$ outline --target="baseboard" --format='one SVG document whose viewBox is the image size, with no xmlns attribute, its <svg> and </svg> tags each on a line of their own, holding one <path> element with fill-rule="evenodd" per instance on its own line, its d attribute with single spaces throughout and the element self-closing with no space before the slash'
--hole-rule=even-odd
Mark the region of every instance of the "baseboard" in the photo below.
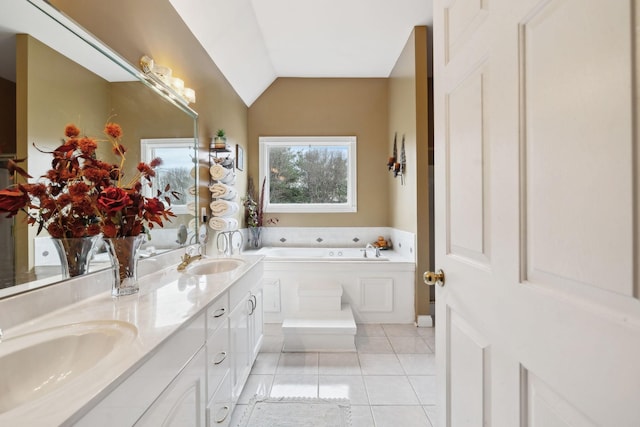
<svg viewBox="0 0 640 427">
<path fill-rule="evenodd" d="M 433 327 L 433 319 L 431 315 L 419 315 L 417 321 L 417 326 L 420 327 Z"/>
</svg>

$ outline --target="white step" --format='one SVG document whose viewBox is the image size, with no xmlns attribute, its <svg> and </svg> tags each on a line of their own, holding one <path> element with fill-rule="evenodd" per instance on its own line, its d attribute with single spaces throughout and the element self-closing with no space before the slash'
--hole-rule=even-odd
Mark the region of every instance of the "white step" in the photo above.
<svg viewBox="0 0 640 427">
<path fill-rule="evenodd" d="M 282 327 L 284 338 L 283 352 L 325 352 L 356 351 L 355 342 L 355 337 L 357 329 L 351 308 L 349 304 L 342 304 L 341 311 L 319 311 L 299 313 L 284 320 Z"/>
</svg>

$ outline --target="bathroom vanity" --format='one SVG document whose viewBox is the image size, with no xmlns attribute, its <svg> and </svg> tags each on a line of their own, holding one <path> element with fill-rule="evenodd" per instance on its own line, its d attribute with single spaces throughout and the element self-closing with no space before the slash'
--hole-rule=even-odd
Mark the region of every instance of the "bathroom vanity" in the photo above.
<svg viewBox="0 0 640 427">
<path fill-rule="evenodd" d="M 226 426 L 258 352 L 262 338 L 262 281 L 263 267 L 260 256 L 240 256 L 235 266 L 221 270 L 214 259 L 198 260 L 183 272 L 176 271 L 177 263 L 141 277 L 139 294 L 113 299 L 108 290 L 4 330 L 4 337 L 0 345 L 0 359 L 4 370 L 11 369 L 13 373 L 0 373 L 0 425 L 145 426 Z M 85 283 L 101 281 L 100 272 L 83 278 Z M 84 283 L 75 283 L 80 289 Z"/>
</svg>

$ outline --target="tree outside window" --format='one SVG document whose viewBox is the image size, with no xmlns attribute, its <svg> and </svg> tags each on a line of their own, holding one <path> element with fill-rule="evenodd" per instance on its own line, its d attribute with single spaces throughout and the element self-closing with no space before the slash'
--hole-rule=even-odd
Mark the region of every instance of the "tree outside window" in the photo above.
<svg viewBox="0 0 640 427">
<path fill-rule="evenodd" d="M 265 186 L 265 212 L 354 212 L 356 208 L 355 185 L 356 137 L 260 137 L 261 175 L 267 178 Z"/>
</svg>

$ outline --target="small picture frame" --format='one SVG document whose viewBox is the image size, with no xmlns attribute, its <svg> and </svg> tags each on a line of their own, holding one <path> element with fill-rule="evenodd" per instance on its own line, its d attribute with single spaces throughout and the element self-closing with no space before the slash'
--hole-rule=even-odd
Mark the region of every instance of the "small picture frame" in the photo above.
<svg viewBox="0 0 640 427">
<path fill-rule="evenodd" d="M 236 144 L 236 169 L 240 170 L 241 171 L 243 170 L 244 162 L 244 156 L 242 147 L 238 144 Z"/>
</svg>

